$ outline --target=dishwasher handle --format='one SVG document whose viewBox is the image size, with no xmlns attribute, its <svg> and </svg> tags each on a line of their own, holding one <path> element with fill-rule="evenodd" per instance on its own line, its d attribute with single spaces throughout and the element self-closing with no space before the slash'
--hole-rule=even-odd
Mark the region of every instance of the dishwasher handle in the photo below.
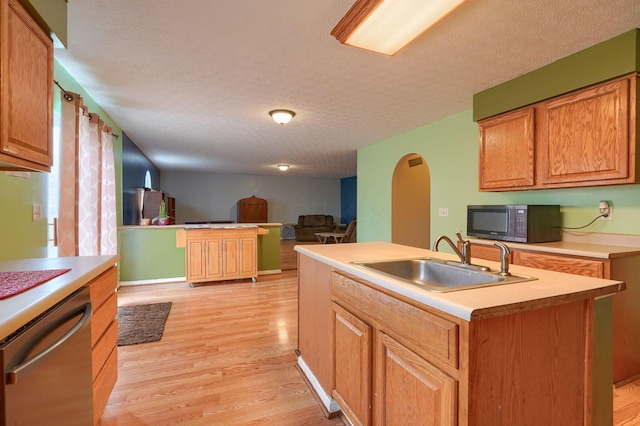
<svg viewBox="0 0 640 426">
<path fill-rule="evenodd" d="M 79 311 L 84 310 L 84 313 L 80 319 L 70 330 L 49 346 L 27 361 L 20 364 L 10 370 L 7 374 L 7 384 L 13 384 L 17 383 L 19 379 L 26 375 L 48 359 L 59 348 L 86 324 L 90 319 L 92 315 L 92 304 L 89 302 L 84 305 Z"/>
</svg>

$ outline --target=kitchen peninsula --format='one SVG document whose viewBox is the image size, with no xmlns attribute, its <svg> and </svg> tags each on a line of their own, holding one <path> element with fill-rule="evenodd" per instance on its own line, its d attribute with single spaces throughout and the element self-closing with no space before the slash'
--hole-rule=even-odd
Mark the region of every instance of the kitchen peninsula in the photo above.
<svg viewBox="0 0 640 426">
<path fill-rule="evenodd" d="M 123 226 L 118 228 L 118 237 L 121 260 L 120 265 L 120 281 L 121 285 L 184 281 L 186 276 L 185 257 L 185 248 L 177 246 L 177 235 L 190 225 L 179 224 L 164 226 Z M 268 230 L 268 234 L 259 234 L 257 239 L 258 267 L 258 275 L 276 273 L 280 273 L 280 237 L 281 223 L 261 223 L 257 224 L 241 224 L 257 226 L 261 229 Z"/>
<path fill-rule="evenodd" d="M 342 245 L 295 246 L 299 256 L 299 365 L 309 379 L 328 412 L 340 410 L 355 424 L 383 424 L 391 419 L 395 422 L 448 425 L 520 425 L 525 418 L 528 424 L 606 424 L 611 422 L 612 387 L 610 383 L 600 383 L 594 376 L 593 368 L 611 368 L 610 342 L 594 342 L 595 299 L 607 302 L 610 296 L 625 288 L 624 282 L 583 277 L 517 266 L 512 267 L 511 272 L 536 277 L 533 281 L 441 293 L 427 291 L 416 285 L 359 267 L 350 262 L 428 257 L 455 260 L 455 255 L 381 242 Z M 501 264 L 492 261 L 476 261 L 497 271 Z M 595 364 L 594 357 L 605 362 Z"/>
</svg>

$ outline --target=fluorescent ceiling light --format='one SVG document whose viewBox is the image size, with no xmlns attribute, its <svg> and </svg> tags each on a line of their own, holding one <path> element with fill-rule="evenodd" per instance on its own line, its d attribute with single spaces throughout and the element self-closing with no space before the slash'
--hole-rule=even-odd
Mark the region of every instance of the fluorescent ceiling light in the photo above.
<svg viewBox="0 0 640 426">
<path fill-rule="evenodd" d="M 281 164 L 277 166 L 281 171 L 285 171 L 288 170 L 289 166 L 290 165 Z"/>
<path fill-rule="evenodd" d="M 389 55 L 394 54 L 444 17 L 466 0 L 357 0 L 331 33 L 341 43 Z"/>
</svg>

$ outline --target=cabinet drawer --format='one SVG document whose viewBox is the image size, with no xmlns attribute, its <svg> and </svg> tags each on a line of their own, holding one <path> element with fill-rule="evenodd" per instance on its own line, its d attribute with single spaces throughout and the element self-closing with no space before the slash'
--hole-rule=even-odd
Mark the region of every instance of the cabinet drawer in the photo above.
<svg viewBox="0 0 640 426">
<path fill-rule="evenodd" d="M 392 335 L 402 343 L 411 347 L 415 350 L 435 358 L 454 368 L 458 368 L 459 338 L 459 325 L 444 319 L 380 292 L 364 284 L 334 272 L 332 276 L 332 298 L 341 301 L 342 306 L 351 306 L 356 311 L 371 318 L 378 323 L 383 331 Z"/>
<path fill-rule="evenodd" d="M 101 417 L 110 395 L 117 381 L 117 371 L 118 367 L 117 354 L 117 350 L 113 350 L 107 360 L 103 368 L 98 375 L 93 384 L 93 398 L 94 424 L 98 424 L 98 422 Z"/>
<path fill-rule="evenodd" d="M 520 251 L 514 252 L 514 264 L 541 269 L 578 275 L 597 278 L 604 278 L 604 261 L 585 259 L 575 257 L 554 255 L 550 255 Z"/>
<path fill-rule="evenodd" d="M 109 326 L 104 334 L 100 338 L 92 350 L 92 364 L 93 380 L 95 381 L 97 376 L 103 367 L 111 353 L 115 350 L 118 338 L 118 325 L 117 321 L 113 321 Z"/>
<path fill-rule="evenodd" d="M 90 282 L 88 285 L 90 289 L 90 298 L 94 311 L 98 310 L 101 305 L 116 291 L 117 281 L 116 268 L 112 267 Z"/>
<path fill-rule="evenodd" d="M 92 346 L 94 348 L 100 338 L 115 319 L 117 314 L 117 298 L 116 293 L 113 293 L 111 297 L 97 309 L 95 309 L 91 322 L 91 334 Z"/>
</svg>

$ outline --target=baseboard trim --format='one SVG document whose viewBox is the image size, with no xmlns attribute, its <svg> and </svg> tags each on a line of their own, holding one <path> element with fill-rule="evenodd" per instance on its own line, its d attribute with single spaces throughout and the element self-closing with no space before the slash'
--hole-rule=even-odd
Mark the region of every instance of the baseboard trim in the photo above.
<svg viewBox="0 0 640 426">
<path fill-rule="evenodd" d="M 311 386 L 316 395 L 326 410 L 329 414 L 329 416 L 334 415 L 341 410 L 336 401 L 327 394 L 322 387 L 310 369 L 304 361 L 302 356 L 298 356 L 298 365 L 301 370 Z"/>
<path fill-rule="evenodd" d="M 139 285 L 158 284 L 173 283 L 182 282 L 186 282 L 186 277 L 177 277 L 173 278 L 166 278 L 160 279 L 142 280 L 120 281 L 119 286 L 132 286 Z"/>
</svg>

